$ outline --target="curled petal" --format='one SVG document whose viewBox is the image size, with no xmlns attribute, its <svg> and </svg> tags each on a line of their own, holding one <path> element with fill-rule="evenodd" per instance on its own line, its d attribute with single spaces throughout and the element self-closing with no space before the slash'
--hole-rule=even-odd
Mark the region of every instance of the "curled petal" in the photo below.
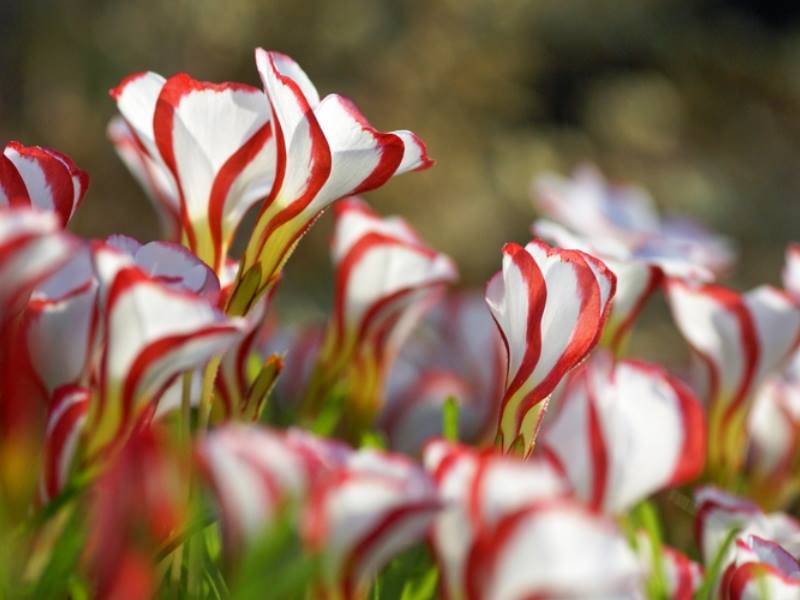
<svg viewBox="0 0 800 600">
<path fill-rule="evenodd" d="M 656 366 L 629 360 L 613 364 L 607 355 L 598 355 L 578 371 L 573 372 L 559 400 L 556 415 L 548 424 L 543 435 L 544 452 L 556 459 L 571 482 L 578 497 L 595 509 L 612 514 L 621 514 L 654 492 L 690 481 L 701 473 L 705 457 L 705 425 L 702 408 L 696 397 L 685 385 Z M 651 443 L 657 437 L 659 444 Z"/>
<path fill-rule="evenodd" d="M 718 468 L 725 464 L 734 469 L 741 459 L 742 437 L 753 394 L 758 385 L 781 365 L 796 346 L 800 335 L 800 310 L 787 295 L 772 287 L 763 286 L 741 295 L 723 287 L 710 284 L 694 285 L 682 280 L 670 279 L 667 283 L 667 297 L 677 326 L 699 358 L 705 377 L 709 409 L 709 460 L 712 466 Z"/>
<path fill-rule="evenodd" d="M 26 206 L 52 212 L 57 215 L 62 226 L 67 224 L 82 201 L 88 187 L 89 179 L 88 174 L 78 168 L 70 158 L 56 151 L 38 146 L 27 147 L 17 142 L 10 142 L 5 146 L 0 162 L 0 205 L 13 206 Z"/>
<path fill-rule="evenodd" d="M 90 393 L 88 389 L 71 386 L 65 386 L 57 390 L 52 399 L 48 411 L 43 454 L 43 467 L 40 491 L 41 500 L 46 503 L 56 497 L 63 489 L 66 483 L 77 447 L 79 437 L 83 429 L 89 409 Z"/>
<path fill-rule="evenodd" d="M 568 371 L 584 359 L 598 341 L 607 317 L 616 284 L 615 276 L 598 260 L 579 251 L 554 249 L 539 241 L 533 241 L 524 248 L 516 244 L 507 244 L 503 250 L 503 268 L 489 282 L 486 289 L 486 301 L 503 337 L 508 357 L 508 370 L 498 432 L 504 449 L 508 450 L 521 440 L 526 451 L 531 449 L 542 415 L 543 403 Z"/>
<path fill-rule="evenodd" d="M 585 598 L 595 596 L 634 596 L 641 586 L 642 569 L 624 537 L 611 522 L 568 500 L 552 500 L 536 503 L 503 518 L 493 530 L 486 530 L 472 551 L 468 573 L 468 599 L 519 600 L 538 597 L 562 597 Z"/>
</svg>

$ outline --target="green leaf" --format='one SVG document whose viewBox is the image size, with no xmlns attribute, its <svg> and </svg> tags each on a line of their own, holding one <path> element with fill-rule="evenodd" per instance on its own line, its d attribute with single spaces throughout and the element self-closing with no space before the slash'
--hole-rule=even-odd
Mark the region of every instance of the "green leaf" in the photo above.
<svg viewBox="0 0 800 600">
<path fill-rule="evenodd" d="M 633 512 L 634 519 L 639 528 L 643 529 L 648 538 L 651 555 L 652 572 L 647 583 L 648 597 L 654 600 L 660 600 L 668 598 L 666 573 L 664 563 L 663 544 L 659 517 L 655 507 L 651 502 L 645 500 L 636 507 Z"/>
<path fill-rule="evenodd" d="M 436 584 L 438 577 L 438 571 L 430 554 L 427 547 L 423 544 L 418 544 L 393 559 L 377 577 L 371 590 L 370 597 L 376 600 L 423 600 L 436 597 Z M 426 595 L 432 584 L 433 590 L 433 595 Z"/>
<path fill-rule="evenodd" d="M 82 526 L 85 517 L 79 510 L 73 510 L 69 516 L 66 525 L 53 546 L 49 560 L 41 575 L 36 583 L 32 596 L 38 599 L 55 598 L 62 598 L 68 596 L 71 588 L 70 584 L 73 580 L 71 576 L 76 570 L 79 558 L 85 544 L 85 532 Z"/>
<path fill-rule="evenodd" d="M 442 429 L 444 438 L 449 441 L 454 442 L 458 442 L 459 430 L 459 406 L 457 400 L 454 396 L 449 396 L 445 401 L 443 406 Z"/>
</svg>

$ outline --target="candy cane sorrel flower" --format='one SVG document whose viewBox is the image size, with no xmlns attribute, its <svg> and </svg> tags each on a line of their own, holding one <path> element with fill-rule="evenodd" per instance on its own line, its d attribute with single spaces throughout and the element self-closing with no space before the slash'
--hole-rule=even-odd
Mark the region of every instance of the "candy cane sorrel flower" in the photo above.
<svg viewBox="0 0 800 600">
<path fill-rule="evenodd" d="M 503 267 L 489 282 L 486 289 L 486 300 L 503 338 L 508 357 L 508 369 L 498 428 L 498 441 L 503 449 L 530 454 L 546 405 L 547 398 L 565 375 L 589 354 L 598 341 L 607 318 L 616 283 L 615 277 L 601 261 L 580 251 L 554 249 L 539 241 L 533 241 L 524 247 L 511 243 L 503 247 Z"/>
<path fill-rule="evenodd" d="M 336 269 L 333 314 L 315 373 L 312 377 L 308 408 L 313 414 L 324 401 L 332 386 L 339 380 L 346 381 L 348 404 L 345 414 L 356 429 L 370 423 L 381 407 L 384 378 L 400 346 L 432 301 L 439 298 L 445 285 L 455 280 L 457 273 L 454 263 L 446 256 L 428 247 L 402 219 L 395 217 L 381 218 L 359 200 L 349 198 L 335 207 L 335 232 L 332 244 L 332 254 Z"/>
<path fill-rule="evenodd" d="M 684 280 L 669 279 L 666 285 L 668 300 L 676 325 L 695 353 L 703 379 L 702 386 L 708 406 L 708 457 L 709 467 L 720 477 L 729 476 L 741 467 L 746 443 L 745 427 L 755 390 L 768 375 L 778 369 L 796 347 L 800 336 L 800 309 L 786 293 L 769 286 L 762 286 L 743 294 L 712 284 L 693 284 Z"/>
<path fill-rule="evenodd" d="M 700 475 L 705 461 L 705 424 L 701 405 L 690 389 L 658 367 L 637 361 L 625 360 L 614 364 L 608 355 L 599 354 L 569 375 L 564 389 L 559 395 L 555 412 L 542 434 L 541 450 L 560 465 L 579 498 L 595 509 L 612 514 L 621 514 L 655 491 L 687 482 Z"/>
</svg>

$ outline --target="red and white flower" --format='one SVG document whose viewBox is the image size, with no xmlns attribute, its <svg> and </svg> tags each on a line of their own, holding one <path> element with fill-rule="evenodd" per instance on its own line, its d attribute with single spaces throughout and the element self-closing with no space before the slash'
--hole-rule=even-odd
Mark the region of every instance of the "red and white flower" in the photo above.
<svg viewBox="0 0 800 600">
<path fill-rule="evenodd" d="M 453 262 L 446 256 L 428 247 L 404 221 L 396 217 L 382 219 L 356 198 L 338 204 L 335 210 L 336 226 L 332 247 L 333 259 L 336 267 L 333 314 L 321 354 L 318 375 L 323 381 L 323 389 L 341 377 L 348 379 L 350 397 L 359 399 L 352 404 L 361 408 L 357 417 L 371 420 L 382 404 L 382 386 L 386 373 L 400 346 L 432 302 L 440 297 L 445 285 L 457 279 L 457 271 Z"/>
<path fill-rule="evenodd" d="M 403 347 L 389 377 L 386 408 L 381 416 L 381 425 L 388 434 L 393 449 L 409 454 L 418 454 L 427 440 L 442 435 L 442 412 L 445 401 L 451 397 L 457 401 L 459 408 L 459 439 L 469 442 L 479 442 L 494 433 L 499 401 L 502 396 L 505 373 L 505 354 L 500 336 L 483 299 L 477 294 L 459 294 L 450 296 L 434 307 L 412 337 Z"/>
<path fill-rule="evenodd" d="M 539 211 L 563 225 L 591 245 L 607 249 L 612 243 L 617 250 L 623 249 L 628 256 L 659 267 L 669 275 L 707 281 L 729 270 L 735 257 L 730 243 L 727 239 L 709 232 L 696 223 L 683 219 L 662 219 L 658 214 L 652 199 L 645 189 L 634 185 L 609 183 L 597 169 L 589 165 L 576 169 L 571 179 L 548 173 L 534 180 L 532 191 L 535 204 Z"/>
<path fill-rule="evenodd" d="M 637 361 L 625 360 L 614 364 L 608 355 L 600 354 L 571 374 L 559 399 L 554 417 L 548 422 L 542 435 L 541 449 L 562 468 L 578 497 L 592 508 L 611 514 L 621 514 L 654 492 L 690 481 L 701 474 L 705 459 L 706 432 L 702 406 L 688 387 L 658 367 Z"/>
<path fill-rule="evenodd" d="M 718 596 L 723 600 L 759 600 L 765 598 L 780 600 L 790 600 L 800 597 L 800 564 L 795 557 L 778 544 L 755 535 L 748 535 L 735 539 L 732 559 L 723 575 Z"/>
<path fill-rule="evenodd" d="M 43 502 L 51 501 L 64 487 L 67 481 L 78 444 L 78 440 L 84 425 L 88 413 L 91 394 L 88 389 L 71 386 L 65 386 L 57 390 L 52 399 L 48 411 L 42 461 L 42 476 L 40 484 L 40 497 Z"/>
<path fill-rule="evenodd" d="M 153 72 L 132 74 L 110 92 L 128 126 L 133 149 L 141 164 L 132 171 L 145 181 L 145 188 L 155 197 L 168 220 L 175 219 L 173 189 L 178 202 L 182 241 L 195 254 L 219 273 L 223 267 L 229 246 L 236 229 L 247 210 L 270 192 L 275 174 L 275 142 L 267 99 L 261 90 L 244 84 L 232 83 L 217 84 L 198 81 L 185 74 L 178 74 L 166 79 Z"/>
<path fill-rule="evenodd" d="M 466 598 L 469 572 L 479 566 L 472 563 L 475 541 L 485 529 L 492 529 L 504 517 L 536 501 L 567 496 L 570 487 L 555 467 L 545 460 L 521 460 L 490 451 L 483 452 L 441 440 L 434 440 L 427 444 L 424 453 L 424 465 L 434 478 L 444 505 L 430 532 L 431 543 L 441 570 L 443 593 L 450 600 Z"/>
<path fill-rule="evenodd" d="M 441 506 L 435 485 L 421 468 L 404 457 L 370 450 L 362 450 L 351 455 L 343 467 L 333 472 L 330 477 L 318 482 L 310 496 L 304 528 L 304 536 L 309 547 L 321 555 L 323 584 L 332 597 L 351 598 L 363 597 L 375 575 L 395 556 L 415 543 L 422 540 Z"/>
<path fill-rule="evenodd" d="M 503 249 L 503 268 L 489 282 L 486 289 L 486 301 L 503 337 L 508 357 L 508 366 L 497 437 L 505 451 L 515 447 L 528 454 L 532 449 L 548 397 L 565 375 L 586 357 L 598 342 L 608 315 L 616 284 L 615 277 L 601 261 L 580 251 L 554 249 L 539 241 L 532 241 L 525 248 L 509 242 Z"/>
<path fill-rule="evenodd" d="M 433 165 L 421 140 L 409 131 L 380 132 L 372 127 L 351 101 L 334 93 L 320 100 L 317 90 L 297 63 L 283 54 L 256 49 L 256 63 L 267 95 L 276 148 L 274 184 L 265 202 L 261 205 L 255 227 L 245 252 L 240 278 L 242 282 L 255 281 L 259 291 L 271 285 L 298 241 L 321 212 L 337 199 L 380 187 L 393 176 L 412 170 L 421 170 Z"/>
<path fill-rule="evenodd" d="M 718 560 L 721 566 L 720 573 L 725 573 L 729 567 L 735 568 L 741 546 L 736 540 L 742 540 L 748 545 L 747 539 L 751 536 L 756 536 L 780 546 L 793 557 L 800 553 L 800 524 L 791 516 L 779 512 L 766 514 L 755 504 L 712 487 L 705 487 L 696 491 L 695 496 L 696 512 L 695 531 L 702 558 L 706 565 L 711 565 L 713 561 Z M 725 549 L 724 544 L 733 531 L 737 531 L 734 542 Z M 719 590 L 727 574 L 713 583 L 715 590 Z"/>
<path fill-rule="evenodd" d="M 344 462 L 351 451 L 342 445 L 317 439 L 299 432 L 282 433 L 251 425 L 231 424 L 215 430 L 197 442 L 195 455 L 204 477 L 209 484 L 220 506 L 223 528 L 228 549 L 234 552 L 263 532 L 275 519 L 279 510 L 292 501 L 304 500 L 312 483 Z"/>
<path fill-rule="evenodd" d="M 38 146 L 27 147 L 17 142 L 8 142 L 0 156 L 0 206 L 17 207 L 27 206 L 54 213 L 63 227 L 67 224 L 81 203 L 88 187 L 89 181 L 88 174 L 78 168 L 70 158 L 60 152 Z"/>
<path fill-rule="evenodd" d="M 755 391 L 768 375 L 777 370 L 797 346 L 800 335 L 800 309 L 785 293 L 766 285 L 743 294 L 712 284 L 694 284 L 678 279 L 669 279 L 666 286 L 668 300 L 676 325 L 695 353 L 703 380 L 701 385 L 707 400 L 709 419 L 709 465 L 723 472 L 737 469 L 743 458 L 745 425 Z"/>
<path fill-rule="evenodd" d="M 107 245 L 99 245 L 94 252 L 95 265 L 101 285 L 101 322 L 106 342 L 99 364 L 99 398 L 93 405 L 87 426 L 91 434 L 90 453 L 94 454 L 108 444 L 115 443 L 136 421 L 144 408 L 152 402 L 178 374 L 201 366 L 214 356 L 221 354 L 235 341 L 242 330 L 242 324 L 237 320 L 229 319 L 204 297 L 171 286 L 139 269 L 129 257 Z"/>
<path fill-rule="evenodd" d="M 520 600 L 535 598 L 639 597 L 642 592 L 643 569 L 637 557 L 613 522 L 570 500 L 556 499 L 536 502 L 501 519 L 494 528 L 485 530 L 476 543 L 468 576 L 468 600 Z"/>
</svg>

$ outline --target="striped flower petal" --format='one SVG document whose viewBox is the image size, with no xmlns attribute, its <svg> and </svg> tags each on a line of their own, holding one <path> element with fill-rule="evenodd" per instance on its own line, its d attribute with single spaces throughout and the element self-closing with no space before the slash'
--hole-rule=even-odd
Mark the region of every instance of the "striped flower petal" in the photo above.
<svg viewBox="0 0 800 600">
<path fill-rule="evenodd" d="M 668 300 L 676 325 L 699 359 L 699 367 L 705 378 L 704 386 L 709 410 L 709 463 L 712 469 L 725 472 L 737 469 L 743 458 L 745 421 L 749 412 L 754 392 L 769 374 L 776 371 L 796 347 L 800 336 L 800 310 L 786 294 L 770 286 L 762 286 L 743 295 L 714 284 L 697 285 L 671 278 L 666 285 Z"/>
<path fill-rule="evenodd" d="M 352 454 L 346 465 L 318 484 L 310 497 L 304 529 L 305 539 L 311 549 L 321 554 L 323 584 L 332 597 L 361 598 L 366 593 L 373 578 L 393 557 L 422 539 L 440 508 L 440 503 L 435 486 L 422 469 L 402 457 L 368 450 Z"/>
<path fill-rule="evenodd" d="M 135 149 L 146 152 L 147 160 L 134 173 L 145 171 L 146 188 L 158 197 L 160 206 L 172 208 L 172 183 L 179 203 L 183 243 L 216 271 L 220 273 L 235 230 L 248 209 L 269 193 L 275 173 L 275 147 L 266 97 L 260 90 L 238 83 L 214 84 L 195 80 L 185 74 L 178 74 L 166 80 L 154 73 L 141 73 L 126 78 L 111 94 L 135 138 Z M 165 169 L 172 177 L 164 176 Z"/>
<path fill-rule="evenodd" d="M 579 251 L 554 249 L 539 241 L 534 241 L 524 247 L 511 243 L 503 247 L 503 268 L 489 282 L 486 289 L 486 300 L 503 337 L 508 357 L 508 370 L 497 436 L 503 448 L 508 451 L 513 447 L 525 453 L 531 451 L 540 424 L 547 398 L 567 372 L 583 360 L 597 343 L 607 318 L 616 283 L 615 277 L 601 261 Z"/>
<path fill-rule="evenodd" d="M 503 518 L 494 529 L 485 531 L 477 543 L 472 555 L 468 575 L 468 599 L 473 600 L 521 600 L 532 598 L 636 597 L 641 591 L 642 569 L 637 558 L 614 523 L 569 500 L 542 500 Z"/>
<path fill-rule="evenodd" d="M 121 117 L 115 117 L 108 123 L 107 136 L 114 146 L 119 157 L 148 196 L 159 218 L 165 238 L 171 241 L 180 242 L 182 226 L 179 195 L 172 175 L 162 162 L 151 155 L 126 120 Z"/>
<path fill-rule="evenodd" d="M 99 277 L 104 290 L 101 294 L 102 322 L 106 340 L 99 371 L 100 392 L 98 403 L 93 407 L 88 426 L 91 435 L 90 452 L 91 456 L 111 442 L 117 443 L 120 437 L 133 425 L 149 402 L 155 399 L 178 374 L 201 366 L 214 356 L 221 354 L 234 342 L 243 328 L 239 321 L 229 319 L 204 298 L 187 291 L 174 289 L 130 264 L 124 264 L 125 256 L 107 246 L 95 254 L 96 268 L 99 274 L 106 268 L 111 272 Z"/>
<path fill-rule="evenodd" d="M 321 390 L 313 390 L 312 403 L 322 401 L 331 384 L 343 377 L 347 380 L 355 419 L 371 421 L 382 404 L 382 385 L 389 366 L 401 345 L 433 300 L 439 297 L 445 285 L 455 280 L 457 273 L 454 263 L 446 256 L 424 245 L 405 222 L 397 218 L 381 219 L 359 200 L 350 199 L 336 206 L 336 226 L 333 243 L 333 255 L 336 267 L 333 316 L 329 325 L 316 376 L 321 382 Z"/>
<path fill-rule="evenodd" d="M 702 406 L 688 387 L 656 366 L 628 359 L 614 364 L 609 356 L 600 353 L 571 375 L 559 400 L 555 415 L 548 423 L 542 437 L 542 450 L 560 465 L 579 498 L 593 508 L 611 514 L 622 514 L 634 505 L 656 491 L 688 482 L 700 475 L 705 461 L 705 426 Z"/>
<path fill-rule="evenodd" d="M 289 56 L 257 49 L 256 62 L 269 102 L 275 134 L 277 157 L 275 183 L 267 200 L 261 207 L 253 234 L 246 249 L 242 273 L 242 282 L 255 281 L 257 290 L 263 290 L 270 286 L 300 238 L 324 209 L 337 199 L 379 187 L 394 175 L 408 171 L 424 169 L 432 164 L 421 141 L 409 131 L 380 132 L 373 128 L 351 101 L 334 94 L 320 100 L 316 90 L 301 68 Z"/>
<path fill-rule="evenodd" d="M 484 530 L 494 528 L 503 517 L 516 511 L 533 502 L 565 496 L 569 490 L 567 483 L 552 464 L 544 460 L 524 461 L 492 452 L 480 452 L 467 447 L 436 439 L 425 446 L 424 463 L 434 479 L 445 506 L 431 529 L 430 539 L 443 576 L 443 590 L 446 598 L 453 600 L 466 597 L 471 557 L 475 541 Z"/>
<path fill-rule="evenodd" d="M 8 142 L 0 159 L 0 206 L 26 206 L 52 212 L 56 214 L 62 226 L 67 224 L 82 201 L 89 184 L 88 174 L 78 168 L 70 158 L 57 151 L 37 146 L 27 147 L 17 142 Z"/>
<path fill-rule="evenodd" d="M 45 503 L 56 497 L 63 489 L 67 482 L 73 458 L 77 449 L 78 439 L 83 429 L 88 412 L 91 394 L 89 389 L 70 386 L 66 386 L 58 389 L 53 396 L 48 411 L 42 462 L 42 475 L 40 489 L 40 498 Z"/>
</svg>

